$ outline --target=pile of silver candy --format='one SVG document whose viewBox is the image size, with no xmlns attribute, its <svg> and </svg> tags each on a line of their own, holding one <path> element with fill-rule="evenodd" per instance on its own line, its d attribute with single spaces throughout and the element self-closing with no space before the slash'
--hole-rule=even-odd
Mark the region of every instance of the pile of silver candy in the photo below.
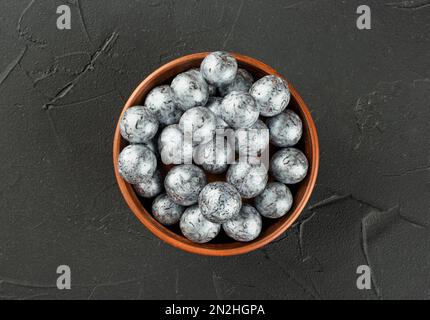
<svg viewBox="0 0 430 320">
<path fill-rule="evenodd" d="M 262 230 L 263 218 L 276 219 L 287 215 L 293 204 L 293 195 L 287 186 L 299 183 L 306 177 L 309 165 L 305 155 L 294 147 L 302 137 L 303 126 L 299 116 L 287 108 L 290 101 L 290 91 L 286 81 L 276 76 L 267 76 L 255 82 L 253 76 L 247 71 L 238 67 L 237 59 L 225 52 L 214 52 L 205 58 L 199 69 L 192 69 L 176 76 L 171 84 L 154 88 L 147 96 L 144 105 L 130 108 L 123 115 L 120 126 L 122 137 L 130 143 L 120 154 L 118 164 L 120 174 L 129 183 L 133 185 L 138 195 L 144 198 L 155 198 L 151 208 L 154 218 L 163 225 L 172 226 L 178 223 L 184 236 L 194 243 L 206 243 L 212 241 L 222 230 L 235 241 L 248 242 L 257 239 Z M 218 182 L 208 183 L 207 174 L 220 178 Z M 269 148 L 279 149 L 270 159 Z M 161 169 L 171 168 L 164 178 Z M 269 183 L 269 171 L 274 182 Z"/>
</svg>

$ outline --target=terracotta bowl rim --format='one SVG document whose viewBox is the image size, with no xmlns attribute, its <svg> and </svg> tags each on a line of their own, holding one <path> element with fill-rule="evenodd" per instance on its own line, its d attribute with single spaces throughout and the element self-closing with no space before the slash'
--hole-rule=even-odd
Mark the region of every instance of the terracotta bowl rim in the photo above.
<svg viewBox="0 0 430 320">
<path fill-rule="evenodd" d="M 310 198 L 315 187 L 319 168 L 319 144 L 317 130 L 309 109 L 301 97 L 290 82 L 289 83 L 291 94 L 304 116 L 303 122 L 307 123 L 307 129 L 311 146 L 311 154 L 309 176 L 303 196 L 295 207 L 295 210 L 289 214 L 285 221 L 269 234 L 254 241 L 249 243 L 217 244 L 195 244 L 158 223 L 144 207 L 134 191 L 132 186 L 123 180 L 119 173 L 117 163 L 123 141 L 120 132 L 120 126 L 118 122 L 114 136 L 113 147 L 113 157 L 115 176 L 120 190 L 128 206 L 140 221 L 157 237 L 174 247 L 187 252 L 207 256 L 232 256 L 245 254 L 261 248 L 269 244 L 275 240 L 288 230 L 297 220 L 305 208 Z M 160 67 L 143 80 L 133 92 L 123 108 L 120 119 L 126 110 L 136 104 L 135 102 L 146 88 L 152 89 L 151 85 L 160 75 L 173 69 L 178 66 L 194 61 L 203 60 L 210 52 L 202 52 L 183 56 L 168 63 Z M 256 59 L 236 53 L 232 53 L 240 64 L 244 64 L 251 65 L 265 73 L 284 77 L 271 67 L 264 63 Z"/>
</svg>

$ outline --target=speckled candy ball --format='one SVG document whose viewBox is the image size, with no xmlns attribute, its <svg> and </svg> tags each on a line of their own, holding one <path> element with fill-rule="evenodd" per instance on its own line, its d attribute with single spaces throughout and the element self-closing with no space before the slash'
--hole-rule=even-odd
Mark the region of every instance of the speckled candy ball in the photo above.
<svg viewBox="0 0 430 320">
<path fill-rule="evenodd" d="M 172 82 L 171 87 L 173 91 L 176 101 L 179 107 L 184 111 L 188 110 L 195 107 L 202 106 L 206 105 L 209 97 L 209 91 L 208 84 L 199 76 L 194 72 L 186 72 L 178 75 Z"/>
<path fill-rule="evenodd" d="M 280 218 L 286 215 L 290 210 L 292 206 L 293 202 L 293 198 L 292 194 L 290 190 L 285 184 L 276 182 L 272 183 L 269 183 L 264 191 L 260 195 L 256 197 L 255 202 L 255 206 L 259 213 L 263 216 L 267 218 L 274 219 Z"/>
<path fill-rule="evenodd" d="M 192 133 L 192 142 L 194 146 L 198 145 L 202 143 L 206 143 L 210 141 L 215 135 L 217 122 L 216 117 L 208 108 L 202 107 L 196 107 L 185 112 L 181 118 L 179 124 L 180 128 L 185 135 L 185 137 L 190 137 Z"/>
<path fill-rule="evenodd" d="M 157 133 L 159 126 L 157 119 L 150 114 L 143 106 L 136 106 L 130 108 L 126 110 L 121 120 L 120 125 L 120 129 L 122 137 L 131 143 L 145 143 L 151 140 Z"/>
<path fill-rule="evenodd" d="M 184 236 L 188 239 L 193 242 L 202 244 L 209 242 L 215 238 L 219 233 L 221 229 L 221 225 L 210 221 L 205 218 L 202 213 L 198 206 L 194 206 L 187 209 L 182 216 L 180 222 L 180 228 Z"/>
<path fill-rule="evenodd" d="M 219 129 L 225 129 L 229 127 L 229 125 L 223 120 L 221 116 L 222 112 L 221 107 L 222 101 L 223 99 L 219 97 L 211 97 L 208 102 L 206 106 L 216 117 L 216 128 Z"/>
<path fill-rule="evenodd" d="M 242 206 L 242 200 L 238 191 L 230 184 L 223 182 L 216 182 L 207 185 L 202 191 L 199 197 L 199 206 L 204 217 L 210 221 L 216 223 L 225 223 L 238 215 Z"/>
<path fill-rule="evenodd" d="M 234 152 L 234 148 L 227 142 L 225 138 L 221 136 L 211 140 L 210 142 L 203 144 L 199 145 L 195 150 L 194 155 L 194 161 L 197 165 L 201 165 L 205 171 L 214 174 L 221 174 L 227 171 L 229 164 L 234 162 L 235 156 Z"/>
<path fill-rule="evenodd" d="M 151 114 L 162 124 L 166 125 L 170 125 L 174 124 L 178 122 L 183 112 L 181 109 L 179 109 L 175 100 L 174 94 L 170 86 L 165 85 L 163 86 L 157 87 L 150 92 L 147 97 L 145 101 L 145 105 L 150 114 Z"/>
<path fill-rule="evenodd" d="M 263 121 L 257 119 L 257 122 L 248 129 L 240 129 L 236 131 L 236 145 L 235 143 L 236 151 L 242 156 L 247 156 L 256 157 L 260 155 L 269 145 L 270 136 L 268 128 Z"/>
<path fill-rule="evenodd" d="M 237 73 L 238 69 L 238 65 L 236 59 L 228 53 L 224 52 L 215 52 L 208 55 L 203 61 L 201 65 L 201 72 L 204 78 L 209 84 L 214 85 L 218 87 L 222 87 L 227 85 L 231 83 L 235 80 Z"/>
<path fill-rule="evenodd" d="M 293 148 L 287 148 L 279 151 L 272 157 L 270 166 L 272 174 L 277 181 L 287 184 L 296 184 L 304 180 L 306 176 L 308 171 L 309 165 L 308 161 L 305 155 L 300 150 Z"/>
<path fill-rule="evenodd" d="M 152 207 L 152 213 L 156 220 L 162 224 L 167 226 L 171 226 L 179 222 L 183 213 L 184 213 L 185 208 L 175 203 L 169 198 L 167 194 L 164 194 L 157 197 L 154 201 Z"/>
<path fill-rule="evenodd" d="M 198 202 L 200 193 L 207 183 L 207 179 L 203 170 L 194 165 L 182 165 L 174 168 L 168 173 L 164 183 L 166 191 L 170 198 L 176 203 L 183 206 L 190 206 L 195 204 Z"/>
<path fill-rule="evenodd" d="M 231 165 L 227 173 L 227 181 L 236 188 L 244 199 L 251 199 L 255 197 L 262 192 L 265 188 L 268 181 L 268 172 L 266 167 L 262 164 L 255 164 L 243 161 L 236 164 Z"/>
<path fill-rule="evenodd" d="M 251 94 L 254 98 L 260 107 L 260 112 L 262 116 L 268 117 L 272 117 L 277 115 L 284 111 L 288 105 L 291 97 L 290 92 L 288 85 L 285 80 L 275 76 L 271 75 L 265 77 L 254 83 L 250 91 Z"/>
<path fill-rule="evenodd" d="M 280 147 L 292 147 L 298 143 L 302 136 L 303 130 L 303 126 L 302 122 L 300 118 L 297 114 L 290 110 L 286 110 L 286 111 L 272 118 L 268 119 L 267 124 L 270 131 L 270 140 L 273 145 Z"/>
<path fill-rule="evenodd" d="M 120 174 L 128 183 L 133 184 L 137 184 L 143 182 L 147 179 L 152 177 L 156 171 L 157 165 L 157 161 L 156 157 L 152 151 L 147 147 L 143 145 L 130 145 L 123 149 L 119 156 L 118 163 L 118 169 Z"/>
<path fill-rule="evenodd" d="M 178 125 L 171 125 L 164 129 L 159 137 L 158 142 L 158 148 L 161 158 L 162 162 L 167 165 L 174 164 L 183 164 L 185 156 L 184 153 L 184 137 L 182 131 Z"/>
<path fill-rule="evenodd" d="M 202 74 L 201 73 L 199 68 L 194 68 L 186 72 L 193 74 L 197 77 L 201 79 L 203 81 L 207 83 Z M 217 93 L 217 87 L 214 85 L 208 84 L 208 87 L 209 97 L 212 97 L 216 95 Z"/>
<path fill-rule="evenodd" d="M 234 81 L 230 84 L 224 87 L 220 87 L 219 90 L 222 97 L 224 97 L 230 93 L 234 91 L 239 92 L 249 92 L 249 91 L 253 84 L 254 80 L 253 76 L 247 71 L 244 69 L 238 69 L 237 75 Z"/>
<path fill-rule="evenodd" d="M 159 195 L 163 190 L 164 184 L 163 186 L 163 181 L 161 173 L 158 169 L 153 176 L 138 184 L 134 186 L 136 193 L 140 196 L 144 198 L 153 198 Z"/>
<path fill-rule="evenodd" d="M 258 121 L 259 115 L 259 107 L 252 96 L 248 93 L 236 92 L 232 92 L 223 99 L 221 106 L 221 111 L 222 119 L 230 126 L 235 129 L 245 128 L 249 128 Z"/>
<path fill-rule="evenodd" d="M 237 241 L 242 242 L 249 242 L 254 240 L 260 235 L 262 228 L 262 219 L 260 215 L 257 210 L 253 207 L 249 205 L 245 204 L 242 208 L 238 216 L 231 220 L 223 224 L 223 228 L 227 235 L 231 238 Z"/>
</svg>

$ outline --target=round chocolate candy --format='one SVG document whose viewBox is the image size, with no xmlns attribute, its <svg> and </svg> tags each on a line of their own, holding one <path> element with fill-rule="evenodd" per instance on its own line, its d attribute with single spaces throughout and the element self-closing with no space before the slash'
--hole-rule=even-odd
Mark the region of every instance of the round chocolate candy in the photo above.
<svg viewBox="0 0 430 320">
<path fill-rule="evenodd" d="M 131 143 L 145 143 L 149 141 L 154 138 L 157 133 L 159 126 L 157 119 L 148 112 L 145 107 L 141 106 L 136 106 L 130 108 L 126 110 L 120 122 L 120 129 L 122 137 Z"/>
<path fill-rule="evenodd" d="M 245 128 L 249 128 L 257 122 L 259 115 L 259 107 L 252 96 L 248 93 L 238 92 L 232 92 L 223 99 L 221 106 L 221 115 L 223 120 L 231 127 L 235 129 Z"/>
<path fill-rule="evenodd" d="M 256 164 L 243 161 L 236 164 L 231 165 L 227 173 L 227 181 L 236 188 L 242 197 L 246 199 L 250 199 L 255 197 L 262 192 L 265 188 L 267 184 L 268 180 L 268 172 L 266 167 L 262 164 Z"/>
<path fill-rule="evenodd" d="M 135 190 L 138 195 L 144 198 L 153 198 L 157 196 L 162 192 L 164 187 L 163 183 L 163 179 L 160 171 L 158 169 L 153 176 L 140 183 L 136 185 L 133 186 Z"/>
<path fill-rule="evenodd" d="M 268 119 L 267 124 L 270 131 L 270 140 L 273 145 L 280 147 L 292 147 L 298 143 L 302 136 L 303 130 L 303 126 L 302 122 L 300 118 L 297 114 L 290 110 L 286 110 L 286 111 L 272 118 Z"/>
<path fill-rule="evenodd" d="M 215 52 L 208 55 L 203 61 L 200 69 L 202 74 L 204 78 L 210 85 L 214 85 L 218 87 L 222 87 L 227 85 L 233 82 L 236 76 L 238 69 L 238 65 L 236 59 L 228 53 L 224 52 Z"/>
<path fill-rule="evenodd" d="M 205 79 L 204 79 L 202 74 L 201 73 L 199 68 L 194 68 L 188 71 L 186 71 L 194 75 L 199 78 L 203 81 L 207 83 Z M 209 84 L 208 83 L 208 87 L 209 97 L 212 97 L 216 95 L 217 93 L 217 87 L 213 85 Z"/>
<path fill-rule="evenodd" d="M 222 135 L 211 140 L 210 142 L 197 146 L 194 152 L 194 161 L 197 165 L 201 165 L 205 171 L 214 174 L 221 174 L 227 171 L 229 164 L 233 163 L 235 159 L 234 149 Z"/>
<path fill-rule="evenodd" d="M 215 238 L 219 233 L 221 229 L 221 225 L 216 223 L 211 222 L 204 217 L 199 207 L 197 205 L 189 208 L 185 211 L 181 218 L 180 223 L 180 228 L 184 236 L 191 241 L 197 243 L 201 244 L 209 242 Z"/>
<path fill-rule="evenodd" d="M 221 96 L 224 97 L 230 93 L 234 91 L 239 92 L 249 92 L 249 91 L 253 84 L 254 80 L 253 76 L 247 71 L 244 69 L 238 69 L 237 75 L 234 81 L 230 84 L 224 87 L 220 87 L 219 91 L 220 91 Z"/>
<path fill-rule="evenodd" d="M 199 199 L 199 206 L 204 217 L 210 221 L 216 223 L 224 223 L 238 215 L 242 206 L 242 200 L 238 191 L 230 184 L 223 182 L 216 182 L 207 185 L 200 194 Z"/>
<path fill-rule="evenodd" d="M 217 121 L 215 116 L 208 108 L 202 107 L 197 107 L 189 110 L 184 113 L 180 120 L 179 125 L 186 138 L 192 139 L 192 145 L 196 146 L 200 144 L 209 142 L 213 138 L 215 134 Z"/>
<path fill-rule="evenodd" d="M 181 109 L 179 109 L 175 100 L 174 94 L 170 86 L 165 85 L 158 87 L 154 88 L 147 96 L 145 101 L 145 105 L 150 114 L 157 118 L 160 123 L 166 125 L 170 125 L 174 124 L 178 122 L 183 112 Z"/>
<path fill-rule="evenodd" d="M 229 125 L 222 119 L 221 114 L 222 112 L 221 107 L 222 101 L 223 99 L 219 97 L 210 97 L 206 106 L 216 117 L 216 125 L 217 129 L 225 129 L 229 127 Z"/>
<path fill-rule="evenodd" d="M 128 183 L 133 184 L 137 184 L 145 181 L 153 176 L 156 170 L 157 166 L 157 160 L 155 155 L 149 148 L 144 145 L 130 145 L 123 149 L 119 156 L 118 163 L 118 169 L 120 174 Z"/>
<path fill-rule="evenodd" d="M 167 226 L 171 226 L 179 222 L 183 213 L 184 213 L 185 208 L 175 203 L 169 198 L 167 194 L 164 194 L 157 197 L 154 201 L 152 205 L 152 213 L 155 219 L 162 224 Z"/>
<path fill-rule="evenodd" d="M 255 202 L 255 206 L 259 213 L 263 216 L 267 218 L 273 219 L 280 218 L 286 215 L 290 210 L 292 206 L 293 202 L 293 198 L 292 194 L 290 190 L 285 184 L 276 182 L 272 183 L 269 183 L 266 188 L 261 194 L 256 197 Z"/>
<path fill-rule="evenodd" d="M 309 165 L 308 161 L 306 157 L 300 150 L 293 148 L 286 148 L 279 151 L 273 156 L 271 160 L 270 167 L 272 174 L 277 181 L 287 184 L 296 184 L 304 180 L 306 176 L 308 171 Z"/>
<path fill-rule="evenodd" d="M 244 204 L 238 216 L 227 222 L 223 224 L 223 228 L 227 235 L 231 238 L 237 241 L 242 242 L 249 242 L 254 240 L 260 235 L 262 228 L 262 219 L 260 215 L 256 209 L 248 204 Z"/>
<path fill-rule="evenodd" d="M 176 125 L 172 125 L 165 128 L 164 129 L 159 137 L 158 142 L 158 149 L 161 156 L 162 162 L 167 165 L 173 164 L 178 165 L 184 163 L 185 156 L 184 141 L 184 136 L 182 131 L 177 123 Z M 191 158 L 192 160 L 192 153 Z"/>
<path fill-rule="evenodd" d="M 170 198 L 176 203 L 183 206 L 190 206 L 195 204 L 198 202 L 200 193 L 207 183 L 207 179 L 203 170 L 194 165 L 182 165 L 174 168 L 168 173 L 164 183 L 166 191 Z"/>
<path fill-rule="evenodd" d="M 279 114 L 285 110 L 289 103 L 291 98 L 289 89 L 286 81 L 278 77 L 273 75 L 269 75 L 255 82 L 250 90 L 250 94 L 253 96 L 257 103 L 260 107 L 260 115 L 267 117 L 272 117 Z"/>
<path fill-rule="evenodd" d="M 200 106 L 205 106 L 208 100 L 209 96 L 209 91 L 208 84 L 199 76 L 194 72 L 186 72 L 178 75 L 172 82 L 171 87 L 173 91 L 176 101 L 179 107 L 184 111 Z"/>
<path fill-rule="evenodd" d="M 269 146 L 269 136 L 270 136 L 268 127 L 261 120 L 257 120 L 257 122 L 248 129 L 238 129 L 236 132 L 236 145 L 235 143 L 236 150 L 242 158 L 244 156 L 251 157 L 256 157 L 260 156 L 263 151 Z"/>
</svg>

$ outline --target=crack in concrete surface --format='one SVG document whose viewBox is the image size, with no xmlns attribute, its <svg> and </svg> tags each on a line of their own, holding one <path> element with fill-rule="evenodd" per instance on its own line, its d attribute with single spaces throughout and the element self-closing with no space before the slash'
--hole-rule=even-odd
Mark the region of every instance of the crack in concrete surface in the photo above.
<svg viewBox="0 0 430 320">
<path fill-rule="evenodd" d="M 320 209 L 321 208 L 334 205 L 341 201 L 350 199 L 368 207 L 372 210 L 363 217 L 361 225 L 361 231 L 362 235 L 361 244 L 365 260 L 367 264 L 372 270 L 372 288 L 375 294 L 378 299 L 383 299 L 382 289 L 379 284 L 374 274 L 372 264 L 371 257 L 369 251 L 370 233 L 374 232 L 375 228 L 378 224 L 382 224 L 386 225 L 394 222 L 398 219 L 407 223 L 416 228 L 428 228 L 428 226 L 419 222 L 413 220 L 401 214 L 400 205 L 388 210 L 385 210 L 377 206 L 371 204 L 366 201 L 357 198 L 351 195 L 341 195 L 335 194 L 322 200 L 310 207 L 310 210 Z M 317 216 L 317 212 L 313 212 L 309 217 L 297 224 L 299 241 L 299 250 L 303 262 L 312 258 L 312 256 L 305 254 L 304 246 L 305 226 Z"/>
<path fill-rule="evenodd" d="M 94 65 L 97 60 L 104 54 L 109 52 L 115 44 L 119 36 L 118 32 L 114 32 L 108 37 L 107 37 L 103 43 L 98 49 L 91 57 L 90 61 L 75 78 L 58 91 L 58 93 L 46 103 L 42 108 L 46 110 L 56 105 L 55 104 L 59 101 L 68 95 L 79 82 L 86 73 L 94 69 Z"/>
<path fill-rule="evenodd" d="M 27 51 L 27 47 L 28 46 L 24 47 L 16 58 L 10 62 L 8 66 L 5 69 L 0 75 L 0 88 L 6 80 L 21 61 L 25 55 Z"/>
<path fill-rule="evenodd" d="M 275 263 L 279 268 L 284 275 L 290 280 L 303 290 L 303 292 L 311 298 L 315 300 L 321 299 L 320 298 L 317 292 L 312 292 L 316 290 L 312 290 L 306 286 L 294 276 L 281 264 L 276 260 L 271 257 L 267 252 L 268 251 L 263 249 L 264 256 L 266 259 L 271 261 Z"/>
<path fill-rule="evenodd" d="M 417 10 L 425 8 L 430 6 L 430 0 L 405 0 L 407 1 L 396 2 L 386 3 L 386 6 L 391 7 L 398 9 L 404 9 Z"/>
<path fill-rule="evenodd" d="M 18 37 L 23 39 L 31 43 L 31 45 L 39 47 L 45 47 L 48 43 L 44 40 L 34 38 L 30 31 L 28 27 L 23 27 L 23 22 L 24 18 L 27 13 L 36 2 L 35 0 L 31 0 L 21 13 L 17 25 Z"/>
<path fill-rule="evenodd" d="M 92 44 L 92 41 L 89 34 L 86 22 L 84 17 L 82 8 L 80 0 L 76 0 L 76 6 L 78 10 L 78 12 L 82 26 L 83 26 L 84 32 L 89 43 Z"/>
<path fill-rule="evenodd" d="M 309 207 L 309 210 L 313 210 L 318 209 L 335 204 L 344 200 L 350 199 L 355 201 L 359 203 L 373 208 L 379 211 L 385 210 L 376 205 L 372 204 L 367 201 L 358 198 L 351 194 L 341 195 L 335 193 L 335 194 L 316 203 Z"/>
<path fill-rule="evenodd" d="M 234 31 L 236 27 L 242 12 L 244 7 L 245 1 L 246 0 L 242 0 L 238 9 L 236 15 L 235 19 L 232 25 L 227 34 L 223 44 L 222 47 L 225 48 L 230 39 L 232 34 Z"/>
<path fill-rule="evenodd" d="M 402 215 L 400 210 L 400 206 L 397 206 L 388 210 L 384 211 L 371 210 L 362 220 L 362 247 L 363 251 L 366 261 L 367 265 L 371 268 L 372 272 L 372 287 L 378 299 L 383 299 L 382 289 L 379 284 L 374 274 L 374 269 L 372 265 L 371 257 L 369 251 L 369 244 L 372 238 L 376 238 L 383 231 L 376 229 L 382 226 L 385 228 L 390 225 L 391 225 L 397 221 L 403 221 L 407 223 L 416 228 L 429 228 L 425 225 L 412 220 Z"/>
<path fill-rule="evenodd" d="M 409 169 L 404 171 L 404 172 L 392 174 L 385 174 L 382 176 L 387 177 L 402 177 L 417 173 L 425 172 L 430 170 L 430 165 L 425 165 L 425 166 Z"/>
</svg>

